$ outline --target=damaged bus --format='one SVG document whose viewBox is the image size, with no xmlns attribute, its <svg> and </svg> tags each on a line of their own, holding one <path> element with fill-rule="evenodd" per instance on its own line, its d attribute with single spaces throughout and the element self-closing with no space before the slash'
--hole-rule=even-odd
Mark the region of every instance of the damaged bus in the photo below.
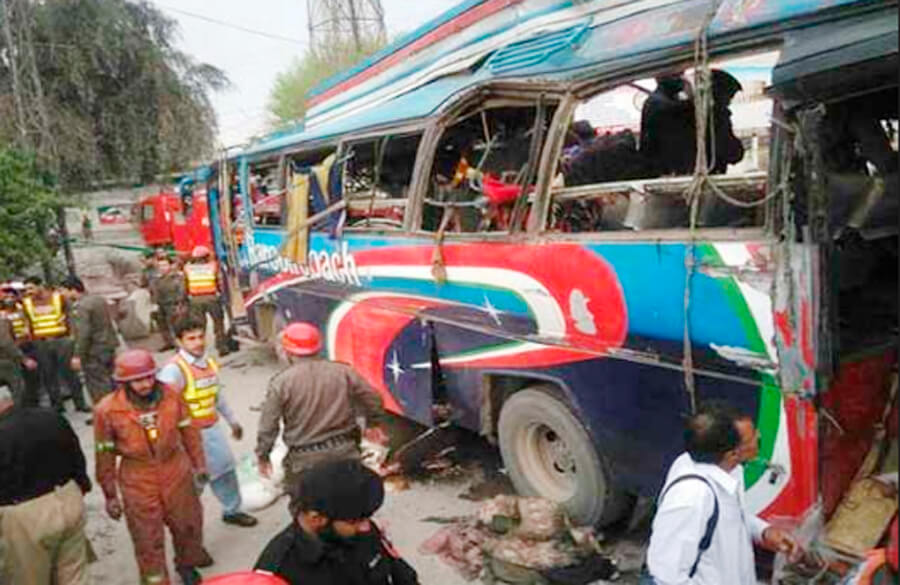
<svg viewBox="0 0 900 585">
<path fill-rule="evenodd" d="M 480 0 L 465 3 L 315 92 L 305 125 L 247 147 L 217 164 L 218 183 L 210 193 L 218 252 L 230 269 L 233 311 L 247 318 L 259 340 L 273 339 L 289 321 L 313 321 L 326 333 L 326 357 L 350 363 L 381 393 L 389 410 L 431 427 L 448 420 L 496 441 L 517 490 L 563 502 L 579 522 L 605 524 L 623 517 L 637 496 L 653 496 L 680 447 L 684 417 L 705 400 L 723 400 L 756 415 L 761 433 L 761 458 L 746 467 L 748 505 L 769 519 L 816 528 L 832 516 L 874 443 L 896 433 L 898 257 L 897 113 L 897 2 L 874 0 L 610 0 L 583 2 Z"/>
</svg>

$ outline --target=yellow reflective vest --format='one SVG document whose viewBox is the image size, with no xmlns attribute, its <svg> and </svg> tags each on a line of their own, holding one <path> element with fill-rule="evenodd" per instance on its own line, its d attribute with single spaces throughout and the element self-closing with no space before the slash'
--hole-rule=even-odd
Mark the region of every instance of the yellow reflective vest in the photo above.
<svg viewBox="0 0 900 585">
<path fill-rule="evenodd" d="M 11 322 L 14 339 L 20 341 L 28 338 L 29 334 L 28 327 L 28 323 L 23 308 L 18 303 L 14 309 L 8 309 L 4 310 L 0 309 L 0 319 L 5 319 Z"/>
<path fill-rule="evenodd" d="M 23 302 L 23 307 L 31 327 L 32 336 L 37 340 L 58 338 L 68 335 L 69 331 L 67 316 L 65 312 L 63 298 L 60 293 L 53 293 L 50 304 L 39 304 L 31 297 L 26 297 Z"/>
<path fill-rule="evenodd" d="M 193 264 L 189 263 L 184 266 L 184 271 L 187 287 L 187 291 L 190 296 L 200 296 L 213 295 L 217 294 L 217 265 L 214 261 L 201 264 Z"/>
<path fill-rule="evenodd" d="M 216 407 L 219 384 L 218 378 L 219 366 L 212 358 L 208 358 L 206 368 L 201 368 L 193 364 L 188 363 L 179 353 L 172 359 L 180 369 L 185 381 L 183 396 L 189 407 L 195 426 L 202 429 L 215 425 L 218 421 L 218 415 Z"/>
</svg>

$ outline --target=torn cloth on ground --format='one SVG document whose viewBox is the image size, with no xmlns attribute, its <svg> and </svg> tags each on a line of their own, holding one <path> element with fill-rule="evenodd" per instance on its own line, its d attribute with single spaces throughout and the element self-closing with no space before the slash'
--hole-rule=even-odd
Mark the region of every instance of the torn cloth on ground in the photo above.
<svg viewBox="0 0 900 585">
<path fill-rule="evenodd" d="M 420 547 L 421 553 L 437 555 L 470 582 L 481 575 L 486 583 L 525 583 L 581 585 L 604 579 L 614 578 L 618 573 L 616 563 L 599 554 L 595 540 L 574 534 L 559 504 L 536 498 L 520 498 L 509 496 L 499 496 L 484 504 L 473 518 L 462 519 L 440 530 Z"/>
<path fill-rule="evenodd" d="M 455 569 L 466 581 L 472 581 L 478 578 L 484 567 L 484 558 L 482 547 L 488 537 L 487 533 L 471 523 L 466 522 L 443 527 L 434 535 L 423 543 L 419 548 L 420 553 L 439 556 L 441 560 Z"/>
</svg>

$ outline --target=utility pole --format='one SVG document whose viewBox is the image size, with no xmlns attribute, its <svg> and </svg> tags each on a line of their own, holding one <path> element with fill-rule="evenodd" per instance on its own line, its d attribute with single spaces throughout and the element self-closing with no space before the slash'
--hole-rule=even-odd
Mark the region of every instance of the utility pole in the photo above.
<svg viewBox="0 0 900 585">
<path fill-rule="evenodd" d="M 307 0 L 309 33 L 311 48 L 315 51 L 339 42 L 354 47 L 361 52 L 365 47 L 366 41 L 384 41 L 386 37 L 386 28 L 384 18 L 384 11 L 380 0 Z"/>
</svg>

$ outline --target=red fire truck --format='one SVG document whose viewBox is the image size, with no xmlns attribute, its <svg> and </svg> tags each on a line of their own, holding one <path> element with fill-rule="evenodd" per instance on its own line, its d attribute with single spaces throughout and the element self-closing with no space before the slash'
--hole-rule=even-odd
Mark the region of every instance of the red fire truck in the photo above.
<svg viewBox="0 0 900 585">
<path fill-rule="evenodd" d="M 170 247 L 180 254 L 189 254 L 195 246 L 204 245 L 209 247 L 213 245 L 209 217 L 206 191 L 197 189 L 191 198 L 184 199 L 174 191 L 165 190 L 143 199 L 137 204 L 136 219 L 145 244 L 151 247 Z"/>
</svg>

